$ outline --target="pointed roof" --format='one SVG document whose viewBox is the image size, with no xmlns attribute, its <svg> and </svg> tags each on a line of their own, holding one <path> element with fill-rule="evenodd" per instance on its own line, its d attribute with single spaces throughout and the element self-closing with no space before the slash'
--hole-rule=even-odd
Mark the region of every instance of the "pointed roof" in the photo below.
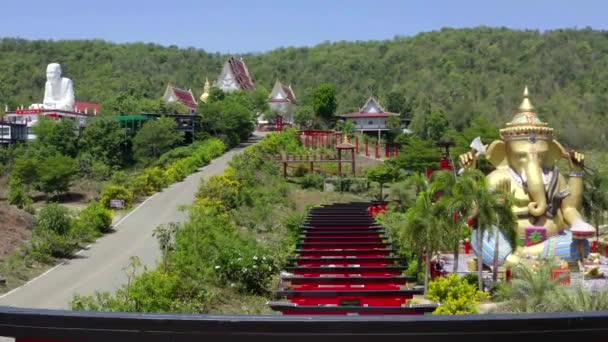
<svg viewBox="0 0 608 342">
<path fill-rule="evenodd" d="M 237 82 L 243 90 L 251 90 L 255 89 L 255 84 L 243 59 L 241 58 L 230 57 L 227 62 L 228 63 L 233 74 Z"/>
<path fill-rule="evenodd" d="M 173 86 L 172 82 L 169 82 L 163 96 L 164 99 L 167 99 L 168 95 L 173 94 L 176 100 L 182 103 L 191 109 L 195 110 L 198 108 L 198 104 L 191 90 L 186 90 Z"/>
<path fill-rule="evenodd" d="M 386 112 L 379 102 L 374 96 L 370 96 L 366 102 L 365 102 L 364 106 L 360 108 L 359 112 L 355 113 L 342 114 L 340 117 L 350 118 L 357 117 L 380 117 L 399 116 L 399 113 Z"/>
<path fill-rule="evenodd" d="M 288 87 L 283 84 L 277 79 L 273 88 L 269 96 L 269 102 L 285 102 L 296 103 L 296 97 L 290 84 Z M 276 97 L 276 94 L 280 94 L 281 96 Z"/>
</svg>

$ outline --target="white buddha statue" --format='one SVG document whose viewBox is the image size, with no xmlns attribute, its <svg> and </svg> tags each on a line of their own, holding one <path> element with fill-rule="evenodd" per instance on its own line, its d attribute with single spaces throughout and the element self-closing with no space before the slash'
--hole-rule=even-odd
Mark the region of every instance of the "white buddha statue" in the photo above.
<svg viewBox="0 0 608 342">
<path fill-rule="evenodd" d="M 73 84 L 70 79 L 61 77 L 61 66 L 57 63 L 52 63 L 47 66 L 46 74 L 47 76 L 45 87 L 44 99 L 42 104 L 34 104 L 29 108 L 53 109 L 70 111 L 74 110 L 75 97 L 74 96 Z"/>
</svg>

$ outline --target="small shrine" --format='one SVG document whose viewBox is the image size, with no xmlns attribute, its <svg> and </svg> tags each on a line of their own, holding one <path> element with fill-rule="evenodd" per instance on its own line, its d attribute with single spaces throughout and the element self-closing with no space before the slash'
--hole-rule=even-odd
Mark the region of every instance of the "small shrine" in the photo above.
<svg viewBox="0 0 608 342">
<path fill-rule="evenodd" d="M 217 79 L 214 85 L 226 92 L 230 92 L 240 90 L 251 90 L 255 89 L 255 84 L 242 57 L 240 58 L 230 57 L 225 63 L 220 74 Z"/>
<path fill-rule="evenodd" d="M 277 116 L 277 129 L 281 131 L 282 127 L 279 128 L 279 121 L 283 125 L 290 125 L 294 124 L 294 115 L 296 107 L 296 97 L 291 85 L 285 85 L 277 79 L 273 88 L 269 96 L 269 105 L 271 109 Z"/>
<path fill-rule="evenodd" d="M 190 113 L 194 113 L 198 112 L 198 104 L 193 94 L 191 89 L 187 90 L 181 89 L 173 85 L 172 82 L 169 82 L 165 91 L 163 95 L 163 100 L 168 103 L 179 102 L 183 104 L 188 108 Z"/>
<path fill-rule="evenodd" d="M 379 140 L 382 132 L 388 131 L 388 127 L 387 125 L 389 117 L 399 117 L 400 114 L 385 111 L 376 98 L 372 96 L 369 97 L 364 106 L 357 112 L 339 115 L 341 117 L 346 120 L 354 123 L 356 130 L 362 133 L 371 132 L 376 132 Z"/>
</svg>

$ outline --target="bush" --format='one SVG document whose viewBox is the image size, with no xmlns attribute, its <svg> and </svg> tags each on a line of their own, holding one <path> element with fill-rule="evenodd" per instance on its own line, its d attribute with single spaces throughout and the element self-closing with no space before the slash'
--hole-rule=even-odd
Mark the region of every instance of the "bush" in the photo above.
<svg viewBox="0 0 608 342">
<path fill-rule="evenodd" d="M 70 236 L 72 225 L 72 218 L 68 209 L 57 204 L 53 203 L 42 209 L 39 214 L 37 220 L 37 225 L 33 232 L 32 241 L 32 248 L 36 259 L 43 262 L 49 261 L 51 257 L 62 258 L 68 257 L 72 255 L 77 246 L 71 241 Z"/>
<path fill-rule="evenodd" d="M 306 189 L 310 188 L 314 189 L 323 190 L 324 184 L 324 178 L 322 175 L 313 173 L 309 173 L 304 176 L 301 182 L 301 186 Z"/>
<path fill-rule="evenodd" d="M 51 231 L 58 234 L 62 235 L 66 235 L 69 231 L 71 227 L 72 222 L 72 218 L 68 209 L 67 208 L 56 203 L 51 203 L 40 211 L 37 220 L 37 228 L 46 231 Z"/>
<path fill-rule="evenodd" d="M 81 211 L 75 225 L 83 225 L 91 228 L 100 233 L 108 233 L 111 229 L 112 223 L 112 219 L 113 215 L 111 211 L 105 208 L 101 203 L 94 201 L 89 204 L 85 209 Z"/>
<path fill-rule="evenodd" d="M 434 312 L 434 314 L 469 314 L 477 312 L 477 306 L 480 302 L 489 298 L 486 292 L 478 291 L 476 285 L 471 285 L 467 280 L 457 275 L 453 274 L 445 277 L 440 277 L 430 283 L 427 295 L 429 299 L 439 302 L 441 304 Z"/>
<path fill-rule="evenodd" d="M 203 182 L 200 187 L 197 196 L 198 198 L 206 197 L 218 200 L 227 208 L 235 208 L 238 202 L 241 186 L 240 182 L 232 179 L 224 174 L 220 176 L 211 176 L 208 180 Z"/>
<path fill-rule="evenodd" d="M 32 199 L 29 197 L 28 192 L 26 187 L 18 178 L 12 177 L 9 182 L 8 200 L 9 204 L 15 205 L 21 209 L 28 205 L 32 203 Z"/>
<path fill-rule="evenodd" d="M 245 293 L 262 295 L 268 292 L 268 286 L 270 278 L 279 271 L 278 264 L 273 257 L 266 255 L 256 255 L 254 248 L 245 251 L 238 249 L 224 249 L 214 268 L 219 280 L 225 284 L 236 288 L 240 291 Z"/>
<path fill-rule="evenodd" d="M 178 160 L 170 165 L 164 174 L 168 181 L 168 183 L 174 183 L 180 181 L 184 179 L 189 175 L 197 170 L 198 166 L 194 158 L 190 157 Z"/>
<path fill-rule="evenodd" d="M 129 208 L 133 203 L 134 199 L 134 195 L 132 191 L 123 186 L 117 185 L 109 185 L 102 191 L 101 196 L 100 203 L 107 208 L 110 208 L 110 200 L 115 199 L 123 200 L 125 203 L 125 208 Z"/>
<path fill-rule="evenodd" d="M 309 173 L 309 169 L 306 165 L 302 164 L 298 164 L 296 167 L 296 169 L 294 172 L 294 176 L 297 177 L 302 177 Z"/>
<path fill-rule="evenodd" d="M 135 178 L 134 187 L 134 191 L 136 195 L 143 196 L 150 195 L 156 192 L 160 191 L 167 185 L 167 181 L 164 172 L 158 167 L 152 167 L 146 169 L 139 175 Z"/>
</svg>

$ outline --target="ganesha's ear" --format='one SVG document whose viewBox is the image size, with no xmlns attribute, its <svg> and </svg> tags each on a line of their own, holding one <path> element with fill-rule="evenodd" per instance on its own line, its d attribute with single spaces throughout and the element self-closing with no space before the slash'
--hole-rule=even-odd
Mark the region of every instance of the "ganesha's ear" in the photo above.
<svg viewBox="0 0 608 342">
<path fill-rule="evenodd" d="M 569 153 L 557 140 L 552 140 L 549 144 L 548 156 L 545 159 L 544 167 L 554 167 L 558 160 L 563 158 L 566 159 L 569 157 Z"/>
<path fill-rule="evenodd" d="M 506 146 L 503 140 L 496 140 L 491 143 L 487 149 L 486 156 L 487 160 L 496 168 L 506 166 L 508 165 L 506 157 Z"/>
</svg>

